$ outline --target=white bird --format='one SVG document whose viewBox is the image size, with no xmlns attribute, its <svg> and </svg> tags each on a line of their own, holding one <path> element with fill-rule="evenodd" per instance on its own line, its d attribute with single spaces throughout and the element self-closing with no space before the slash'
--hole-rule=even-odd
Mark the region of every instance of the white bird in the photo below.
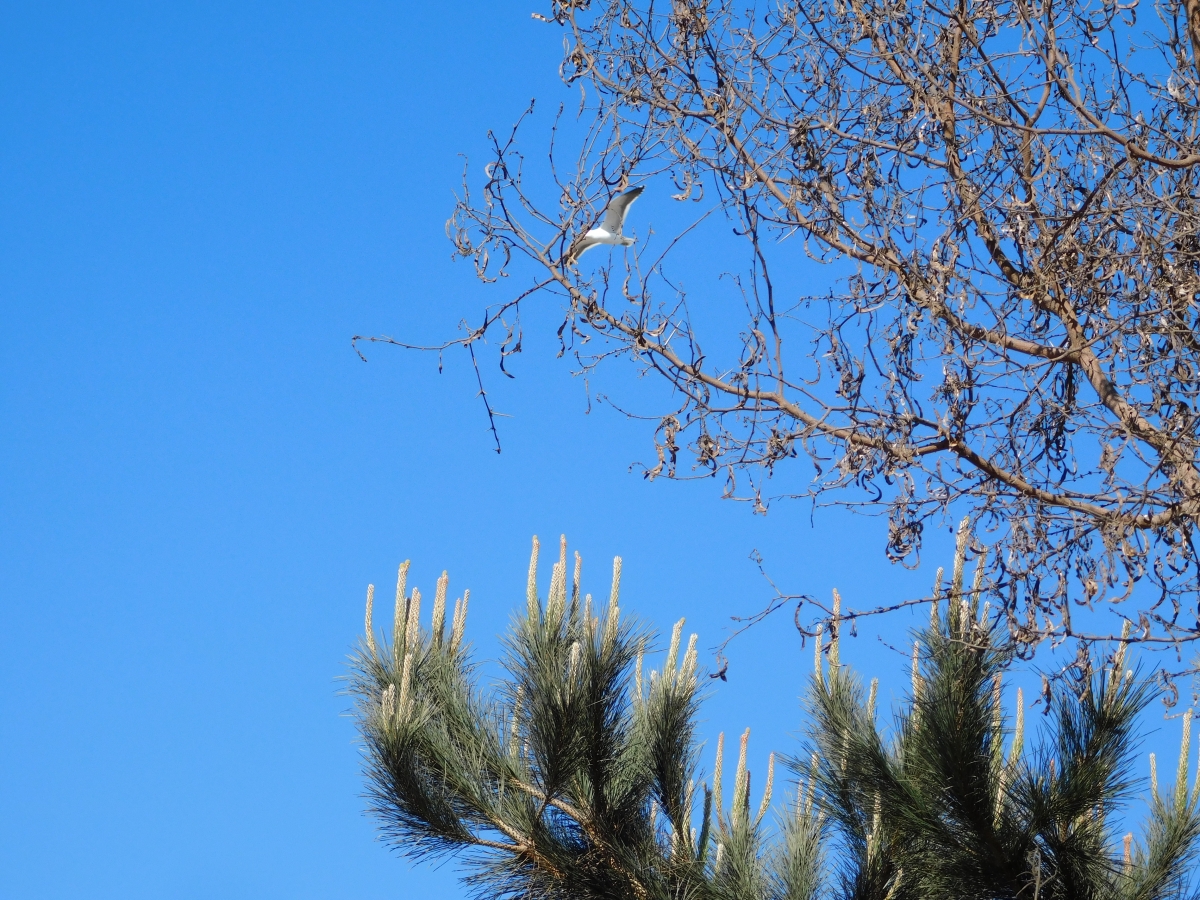
<svg viewBox="0 0 1200 900">
<path fill-rule="evenodd" d="M 590 230 L 575 242 L 567 256 L 567 263 L 574 263 L 582 253 L 594 246 L 600 245 L 629 246 L 635 243 L 635 238 L 623 236 L 622 229 L 630 206 L 645 189 L 641 186 L 637 186 L 615 196 L 608 203 L 602 224 Z"/>
</svg>

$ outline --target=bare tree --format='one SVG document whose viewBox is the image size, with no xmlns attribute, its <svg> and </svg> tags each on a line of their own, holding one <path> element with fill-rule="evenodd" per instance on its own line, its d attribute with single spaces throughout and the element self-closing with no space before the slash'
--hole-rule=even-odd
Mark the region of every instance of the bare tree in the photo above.
<svg viewBox="0 0 1200 900">
<path fill-rule="evenodd" d="M 721 476 L 727 492 L 763 508 L 774 498 L 803 496 L 887 513 L 890 557 L 913 563 L 926 525 L 962 511 L 970 515 L 979 552 L 990 546 L 989 575 L 1013 638 L 1030 649 L 1042 641 L 1119 639 L 1122 622 L 1072 613 L 1072 604 L 1103 604 L 1132 625 L 1131 639 L 1176 650 L 1200 637 L 1196 527 L 1200 501 L 1197 419 L 1200 402 L 1200 77 L 1200 0 L 1053 2 L 1049 0 L 806 0 L 802 2 L 558 1 L 544 19 L 565 32 L 564 80 L 581 91 L 578 120 L 557 120 L 547 163 L 526 163 L 516 137 L 496 138 L 481 193 L 465 192 L 448 227 L 459 254 L 472 259 L 481 278 L 524 282 L 451 345 L 498 341 L 501 364 L 521 347 L 521 309 L 538 293 L 558 295 L 566 310 L 560 338 L 585 373 L 611 358 L 625 358 L 670 384 L 674 405 L 653 411 L 657 457 L 647 477 Z M 689 257 L 675 234 L 663 254 L 643 240 L 596 270 L 597 250 L 580 266 L 565 258 L 574 240 L 595 223 L 613 192 L 635 182 L 665 191 L 673 181 L 676 199 L 697 199 L 733 223 L 746 251 L 729 262 L 746 309 L 738 334 L 706 332 L 678 284 Z M 806 258 L 843 264 L 839 289 L 823 296 L 798 296 L 775 287 Z M 780 463 L 806 457 L 815 476 L 798 489 L 771 479 Z"/>
</svg>

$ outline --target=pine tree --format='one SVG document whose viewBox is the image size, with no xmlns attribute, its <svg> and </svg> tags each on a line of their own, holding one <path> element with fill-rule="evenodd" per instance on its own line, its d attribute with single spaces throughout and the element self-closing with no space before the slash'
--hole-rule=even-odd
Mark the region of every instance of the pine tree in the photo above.
<svg viewBox="0 0 1200 900">
<path fill-rule="evenodd" d="M 654 634 L 619 608 L 620 559 L 603 612 L 580 589 L 580 558 L 569 580 L 565 539 L 544 602 L 537 593 L 537 540 L 530 564 L 525 613 L 510 628 L 501 682 L 484 687 L 464 639 L 469 593 L 458 599 L 447 624 L 447 575 L 438 580 L 429 631 L 421 626 L 421 594 L 404 590 L 408 563 L 400 567 L 391 640 L 373 627 L 373 588 L 368 589 L 366 636 L 353 658 L 351 681 L 364 748 L 370 803 L 388 842 L 410 857 L 459 855 L 473 890 L 482 897 L 762 900 L 981 898 L 1172 900 L 1190 896 L 1190 867 L 1200 849 L 1200 782 L 1188 791 L 1189 715 L 1175 789 L 1163 796 L 1154 784 L 1142 840 L 1118 839 L 1111 826 L 1135 787 L 1131 774 L 1135 720 L 1152 696 L 1150 685 L 1126 668 L 1123 651 L 1054 694 L 1046 734 L 1034 751 L 1024 752 L 1023 703 L 1011 728 L 999 703 L 1007 657 L 979 588 L 963 588 L 964 530 L 950 584 L 915 646 L 912 691 L 887 730 L 876 725 L 877 682 L 868 689 L 840 662 L 837 619 L 828 644 L 819 639 L 807 704 L 811 722 L 808 752 L 788 761 L 798 789 L 772 818 L 775 758 L 771 755 L 758 804 L 752 802 L 747 730 L 741 737 L 729 804 L 724 801 L 724 736 L 718 737 L 715 764 L 707 782 L 701 778 L 697 718 L 701 701 L 695 634 L 683 645 L 683 620 L 673 628 L 661 670 L 642 672 Z"/>
<path fill-rule="evenodd" d="M 1149 815 L 1140 842 L 1130 833 L 1118 842 L 1112 830 L 1117 815 L 1136 794 L 1131 772 L 1136 719 L 1153 697 L 1152 685 L 1126 666 L 1123 645 L 1106 667 L 1084 658 L 1073 681 L 1050 695 L 1045 736 L 1033 753 L 1024 754 L 1024 704 L 1019 691 L 1015 726 L 1008 729 L 1000 703 L 1007 653 L 996 643 L 996 623 L 979 604 L 981 579 L 964 591 L 963 572 L 967 533 L 963 528 L 947 594 L 914 646 L 912 690 L 888 737 L 876 726 L 876 681 L 865 692 L 859 680 L 838 662 L 836 636 L 830 647 L 828 676 L 818 668 L 809 697 L 814 777 L 842 852 L 826 854 L 840 861 L 837 894 L 847 898 L 902 900 L 925 898 L 1002 898 L 1150 900 L 1196 896 L 1188 882 L 1200 845 L 1200 782 L 1187 791 L 1191 712 L 1185 713 L 1178 775 L 1173 793 L 1163 797 L 1152 779 Z"/>
</svg>

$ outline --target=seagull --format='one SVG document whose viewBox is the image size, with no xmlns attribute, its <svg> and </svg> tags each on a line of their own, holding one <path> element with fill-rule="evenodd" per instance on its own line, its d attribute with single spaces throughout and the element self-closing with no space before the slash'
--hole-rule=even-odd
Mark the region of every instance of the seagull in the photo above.
<svg viewBox="0 0 1200 900">
<path fill-rule="evenodd" d="M 600 226 L 591 229 L 573 245 L 567 256 L 567 263 L 574 263 L 587 250 L 596 245 L 630 246 L 636 242 L 634 238 L 623 236 L 622 230 L 629 207 L 643 192 L 643 186 L 637 186 L 614 196 L 608 203 L 603 221 Z"/>
</svg>

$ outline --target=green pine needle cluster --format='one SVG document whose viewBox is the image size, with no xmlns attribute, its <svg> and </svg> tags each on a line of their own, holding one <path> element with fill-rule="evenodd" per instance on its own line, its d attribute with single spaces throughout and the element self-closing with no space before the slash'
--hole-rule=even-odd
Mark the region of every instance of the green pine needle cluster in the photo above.
<svg viewBox="0 0 1200 900">
<path fill-rule="evenodd" d="M 776 758 L 771 755 L 761 789 L 752 789 L 747 730 L 741 737 L 727 805 L 723 734 L 709 779 L 701 774 L 697 722 L 701 699 L 695 635 L 684 646 L 681 620 L 673 629 L 662 669 L 642 671 L 654 635 L 619 608 L 620 559 L 606 604 L 581 595 L 579 554 L 569 578 L 565 539 L 544 600 L 537 591 L 537 540 L 530 565 L 525 613 L 512 622 L 500 683 L 483 686 L 464 639 L 468 594 L 457 600 L 447 628 L 446 575 L 439 582 L 428 631 L 421 624 L 421 593 L 404 591 L 407 565 L 401 567 L 391 640 L 372 626 L 373 590 L 368 591 L 366 638 L 353 658 L 351 682 L 365 753 L 371 807 L 390 843 L 410 857 L 459 855 L 470 885 L 483 897 L 570 898 L 604 900 L 911 900 L 980 898 L 1170 900 L 1194 897 L 1192 869 L 1200 849 L 1200 782 L 1189 788 L 1190 714 L 1184 716 L 1184 739 L 1175 787 L 1162 795 L 1154 783 L 1141 839 L 1115 833 L 1113 823 L 1136 789 L 1131 773 L 1135 720 L 1153 696 L 1150 686 L 1125 667 L 1123 649 L 1054 696 L 1039 746 L 1025 751 L 1022 700 L 1011 723 L 1001 708 L 1002 677 L 1009 658 L 997 639 L 978 583 L 964 590 L 965 531 L 949 584 L 915 646 L 911 695 L 896 707 L 889 729 L 877 725 L 876 682 L 867 687 L 839 661 L 837 618 L 828 643 L 817 640 L 815 673 L 808 692 L 809 749 L 786 762 L 797 788 L 781 809 L 772 806 Z"/>
</svg>

